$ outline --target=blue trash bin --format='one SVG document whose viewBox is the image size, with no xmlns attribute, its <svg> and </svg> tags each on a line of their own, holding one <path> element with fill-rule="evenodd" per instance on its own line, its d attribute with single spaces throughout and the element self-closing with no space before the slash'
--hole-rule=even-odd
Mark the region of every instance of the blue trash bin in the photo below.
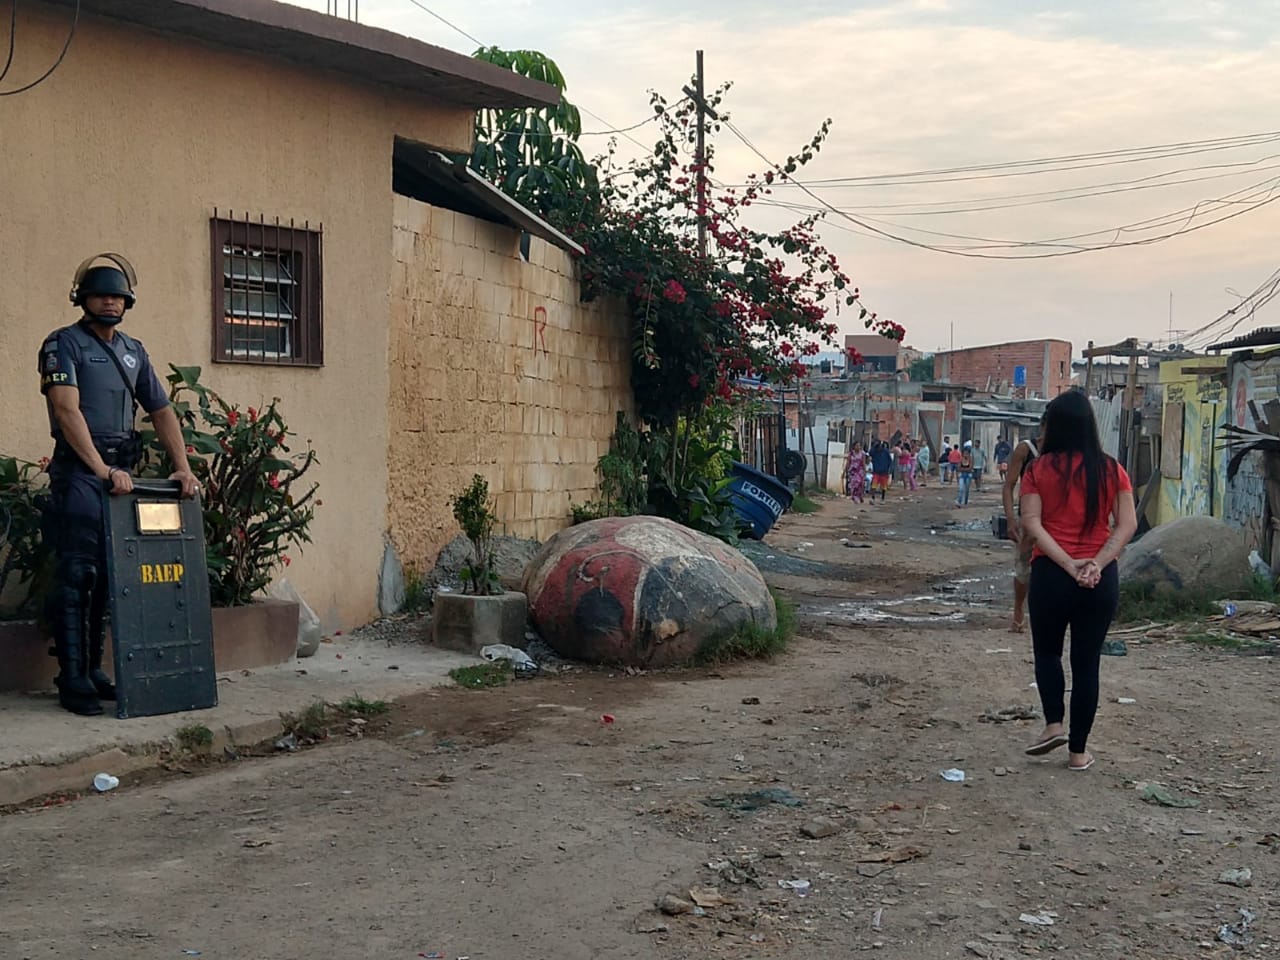
<svg viewBox="0 0 1280 960">
<path fill-rule="evenodd" d="M 779 480 L 745 464 L 734 461 L 730 472 L 732 479 L 728 489 L 737 515 L 750 527 L 742 535 L 758 540 L 762 539 L 785 510 L 789 508 L 793 499 L 792 491 Z"/>
</svg>

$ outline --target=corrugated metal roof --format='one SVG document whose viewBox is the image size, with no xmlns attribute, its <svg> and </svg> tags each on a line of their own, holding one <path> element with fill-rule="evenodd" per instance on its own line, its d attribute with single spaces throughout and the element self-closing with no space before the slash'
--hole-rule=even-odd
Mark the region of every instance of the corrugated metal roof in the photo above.
<svg viewBox="0 0 1280 960">
<path fill-rule="evenodd" d="M 1222 342 L 1208 346 L 1207 351 L 1237 350 L 1251 347 L 1280 345 L 1280 327 L 1263 327 L 1231 340 Z"/>
</svg>

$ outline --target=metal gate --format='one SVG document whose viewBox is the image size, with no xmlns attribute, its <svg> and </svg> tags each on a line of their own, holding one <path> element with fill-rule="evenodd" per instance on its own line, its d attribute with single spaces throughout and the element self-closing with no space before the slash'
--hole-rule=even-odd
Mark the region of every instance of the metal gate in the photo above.
<svg viewBox="0 0 1280 960">
<path fill-rule="evenodd" d="M 164 714 L 217 706 L 209 589 L 200 501 L 180 498 L 180 484 L 170 481 L 135 481 L 133 494 L 115 496 L 104 493 L 112 630 L 118 718 Z"/>
</svg>

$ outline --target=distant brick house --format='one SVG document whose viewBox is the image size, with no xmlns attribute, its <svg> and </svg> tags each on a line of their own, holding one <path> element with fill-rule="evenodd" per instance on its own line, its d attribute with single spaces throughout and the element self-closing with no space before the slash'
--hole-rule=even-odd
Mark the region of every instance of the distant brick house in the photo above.
<svg viewBox="0 0 1280 960">
<path fill-rule="evenodd" d="M 1072 346 L 1070 342 L 1056 339 L 1038 339 L 990 345 L 936 353 L 934 357 L 934 379 L 938 382 L 969 387 L 980 393 L 1049 399 L 1069 389 L 1072 378 Z"/>
</svg>

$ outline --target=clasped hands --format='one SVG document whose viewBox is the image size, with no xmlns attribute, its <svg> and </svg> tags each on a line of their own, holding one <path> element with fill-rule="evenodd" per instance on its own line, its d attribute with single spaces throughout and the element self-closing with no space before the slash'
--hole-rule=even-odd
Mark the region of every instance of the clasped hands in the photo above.
<svg viewBox="0 0 1280 960">
<path fill-rule="evenodd" d="M 1095 559 L 1072 559 L 1066 569 L 1075 579 L 1078 585 L 1088 588 L 1095 588 L 1100 581 L 1102 569 Z"/>
</svg>

